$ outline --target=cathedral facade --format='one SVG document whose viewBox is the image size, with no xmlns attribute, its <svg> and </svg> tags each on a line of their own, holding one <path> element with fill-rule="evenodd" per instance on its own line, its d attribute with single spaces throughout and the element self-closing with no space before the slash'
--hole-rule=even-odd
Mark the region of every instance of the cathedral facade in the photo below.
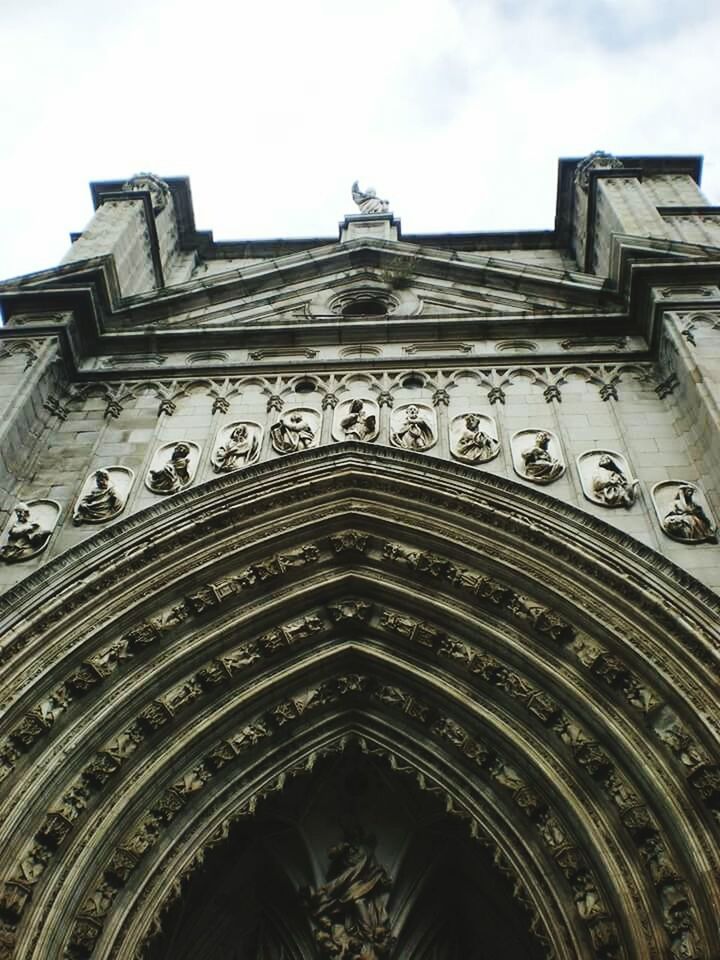
<svg viewBox="0 0 720 960">
<path fill-rule="evenodd" d="M 716 960 L 720 955 L 720 726 L 718 672 L 720 633 L 720 211 L 701 194 L 699 157 L 616 157 L 601 153 L 559 162 L 555 229 L 513 233 L 405 234 L 389 202 L 353 183 L 354 208 L 331 237 L 223 242 L 196 228 L 189 182 L 147 174 L 91 185 L 95 213 L 59 266 L 0 284 L 0 687 L 0 960 L 542 960 Z"/>
</svg>

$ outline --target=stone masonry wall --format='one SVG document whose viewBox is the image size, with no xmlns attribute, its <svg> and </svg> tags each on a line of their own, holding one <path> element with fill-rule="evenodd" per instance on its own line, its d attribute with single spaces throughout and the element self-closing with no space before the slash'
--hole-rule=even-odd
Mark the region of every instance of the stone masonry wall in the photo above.
<svg viewBox="0 0 720 960">
<path fill-rule="evenodd" d="M 559 438 L 567 467 L 565 475 L 542 490 L 601 519 L 660 552 L 720 593 L 720 547 L 713 544 L 686 545 L 671 540 L 661 532 L 650 498 L 650 487 L 659 480 L 677 479 L 698 483 L 708 494 L 718 515 L 716 450 L 720 434 L 716 423 L 703 425 L 697 399 L 688 386 L 663 399 L 657 394 L 658 379 L 649 365 L 627 364 L 609 369 L 577 364 L 542 371 L 525 365 L 499 370 L 472 367 L 438 370 L 390 371 L 369 363 L 367 370 L 305 375 L 301 373 L 225 379 L 113 384 L 111 397 L 107 385 L 77 386 L 74 399 L 65 400 L 66 420 L 51 415 L 41 405 L 51 377 L 37 384 L 30 404 L 35 420 L 17 420 L 16 435 L 22 435 L 23 450 L 3 502 L 5 519 L 15 500 L 50 497 L 62 505 L 62 515 L 47 550 L 38 559 L 0 566 L 0 588 L 5 589 L 60 552 L 93 535 L 101 526 L 72 524 L 72 507 L 86 477 L 98 468 L 116 465 L 128 466 L 136 474 L 123 517 L 157 502 L 163 496 L 149 491 L 144 482 L 154 453 L 163 444 L 180 440 L 195 441 L 202 449 L 194 486 L 216 476 L 210 459 L 220 428 L 237 420 L 253 421 L 265 428 L 260 460 L 278 458 L 270 443 L 269 427 L 282 415 L 296 407 L 312 408 L 321 418 L 320 443 L 332 443 L 331 428 L 334 404 L 353 396 L 381 400 L 379 444 L 390 444 L 390 397 L 395 409 L 408 402 L 423 403 L 434 409 L 438 423 L 437 441 L 427 456 L 450 458 L 449 427 L 455 417 L 473 411 L 495 418 L 501 449 L 497 459 L 470 469 L 497 474 L 531 486 L 513 471 L 510 438 L 519 429 L 550 430 Z M 625 456 L 640 482 L 638 499 L 631 509 L 608 509 L 587 500 L 582 492 L 575 457 L 592 448 L 613 450 Z M 547 380 L 552 374 L 557 390 L 548 390 Z"/>
</svg>

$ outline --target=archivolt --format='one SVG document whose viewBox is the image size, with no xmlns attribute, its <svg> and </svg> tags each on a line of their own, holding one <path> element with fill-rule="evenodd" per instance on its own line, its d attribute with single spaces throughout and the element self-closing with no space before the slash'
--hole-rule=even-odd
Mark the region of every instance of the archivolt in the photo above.
<svg viewBox="0 0 720 960">
<path fill-rule="evenodd" d="M 719 899 L 716 831 L 720 813 L 716 704 L 717 598 L 652 552 L 591 518 L 536 492 L 462 467 L 387 449 L 345 443 L 213 481 L 115 525 L 28 578 L 4 599 L 2 777 L 3 957 L 132 957 L 162 910 L 163 898 L 234 818 L 246 814 L 268 792 L 350 738 L 385 755 L 443 798 L 519 877 L 518 888 L 537 917 L 536 927 L 560 957 L 708 957 L 720 954 L 714 917 Z"/>
</svg>

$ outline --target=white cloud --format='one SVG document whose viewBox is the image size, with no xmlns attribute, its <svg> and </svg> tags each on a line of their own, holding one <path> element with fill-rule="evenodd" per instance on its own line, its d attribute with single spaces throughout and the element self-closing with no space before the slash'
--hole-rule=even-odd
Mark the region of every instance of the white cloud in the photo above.
<svg viewBox="0 0 720 960">
<path fill-rule="evenodd" d="M 0 170 L 6 195 L 0 232 L 0 276 L 51 266 L 64 253 L 68 231 L 80 229 L 91 215 L 88 181 L 124 177 L 140 169 L 191 176 L 198 227 L 213 229 L 217 238 L 335 234 L 338 219 L 352 210 L 348 186 L 357 177 L 388 197 L 406 232 L 550 228 L 553 222 L 557 157 L 582 155 L 598 147 L 618 153 L 706 153 L 705 190 L 714 199 L 720 192 L 720 134 L 713 120 L 720 112 L 720 91 L 715 76 L 715 52 L 720 35 L 720 10 L 702 0 L 682 4 L 677 0 L 590 0 L 577 4 L 550 0 L 368 0 L 362 5 L 326 0 L 275 0 L 264 5 L 225 0 L 127 1 L 121 6 L 78 0 L 57 4 L 30 0 L 4 17 L 0 48 Z"/>
</svg>

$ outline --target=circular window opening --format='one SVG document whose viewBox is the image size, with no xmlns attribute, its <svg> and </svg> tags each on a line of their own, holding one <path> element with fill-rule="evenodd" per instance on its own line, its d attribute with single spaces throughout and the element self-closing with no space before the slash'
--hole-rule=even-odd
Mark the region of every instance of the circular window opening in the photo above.
<svg viewBox="0 0 720 960">
<path fill-rule="evenodd" d="M 402 379 L 402 387 L 406 389 L 413 390 L 423 389 L 424 385 L 424 379 L 420 376 L 416 374 L 412 374 Z"/>
<path fill-rule="evenodd" d="M 297 382 L 294 388 L 295 392 L 299 394 L 308 394 L 314 392 L 316 388 L 316 386 L 314 382 L 310 380 L 302 380 Z"/>
<path fill-rule="evenodd" d="M 388 310 L 387 304 L 378 298 L 368 298 L 355 299 L 342 308 L 342 317 L 375 316 L 385 316 Z"/>
</svg>

